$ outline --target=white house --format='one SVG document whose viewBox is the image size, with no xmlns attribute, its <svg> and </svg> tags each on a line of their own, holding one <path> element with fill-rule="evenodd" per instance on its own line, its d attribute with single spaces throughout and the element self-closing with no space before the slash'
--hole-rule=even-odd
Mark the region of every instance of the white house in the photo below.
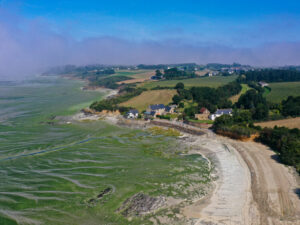
<svg viewBox="0 0 300 225">
<path fill-rule="evenodd" d="M 265 87 L 269 85 L 268 83 L 261 81 L 258 83 L 261 87 Z"/>
<path fill-rule="evenodd" d="M 218 109 L 215 113 L 210 115 L 209 118 L 210 120 L 214 120 L 218 117 L 222 116 L 223 115 L 232 115 L 232 109 Z"/>
<path fill-rule="evenodd" d="M 138 116 L 138 110 L 134 109 L 131 110 L 126 113 L 126 118 L 131 119 L 137 118 Z"/>
</svg>

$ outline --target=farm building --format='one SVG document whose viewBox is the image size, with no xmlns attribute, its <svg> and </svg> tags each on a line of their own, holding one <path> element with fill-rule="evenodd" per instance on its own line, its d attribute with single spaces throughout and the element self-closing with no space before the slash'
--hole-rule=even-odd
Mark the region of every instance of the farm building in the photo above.
<svg viewBox="0 0 300 225">
<path fill-rule="evenodd" d="M 138 111 L 139 110 L 133 109 L 129 110 L 126 114 L 126 118 L 131 119 L 137 118 L 139 114 Z"/>
<path fill-rule="evenodd" d="M 209 119 L 214 120 L 218 117 L 222 116 L 223 115 L 232 115 L 232 109 L 218 109 L 215 113 L 210 115 L 209 118 Z"/>
<path fill-rule="evenodd" d="M 261 81 L 258 83 L 261 87 L 265 87 L 270 85 L 269 84 L 265 82 Z"/>
<path fill-rule="evenodd" d="M 195 118 L 199 120 L 207 120 L 209 119 L 210 111 L 204 107 L 202 107 L 199 112 L 199 114 L 195 114 Z"/>
</svg>

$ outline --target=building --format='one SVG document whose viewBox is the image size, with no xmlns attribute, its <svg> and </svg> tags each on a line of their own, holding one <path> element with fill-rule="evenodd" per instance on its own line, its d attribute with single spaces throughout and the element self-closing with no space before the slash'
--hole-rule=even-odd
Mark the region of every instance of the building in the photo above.
<svg viewBox="0 0 300 225">
<path fill-rule="evenodd" d="M 262 87 L 265 87 L 269 85 L 268 83 L 261 81 L 257 83 Z"/>
<path fill-rule="evenodd" d="M 131 119 L 133 119 L 138 118 L 139 112 L 138 114 L 138 110 L 134 109 L 129 110 L 126 114 L 126 118 Z"/>
<path fill-rule="evenodd" d="M 156 114 L 155 116 L 155 111 L 146 111 L 144 114 L 144 118 L 147 119 L 151 119 L 155 118 Z"/>
<path fill-rule="evenodd" d="M 178 107 L 175 105 L 169 105 L 171 106 L 166 106 L 165 108 L 165 112 L 168 113 L 174 113 L 176 108 Z"/>
<path fill-rule="evenodd" d="M 195 118 L 199 120 L 208 120 L 209 118 L 210 112 L 207 108 L 203 107 L 202 107 L 199 112 L 199 114 L 195 114 Z"/>
<path fill-rule="evenodd" d="M 219 74 L 220 73 L 216 71 L 212 71 L 208 73 L 209 78 L 210 77 L 215 76 Z"/>
<path fill-rule="evenodd" d="M 209 119 L 214 120 L 218 117 L 222 116 L 223 115 L 232 115 L 232 111 L 233 113 L 232 109 L 218 109 L 215 113 L 210 115 L 209 118 Z"/>
<path fill-rule="evenodd" d="M 154 112 L 154 117 L 158 116 L 156 115 L 161 115 L 165 114 L 165 112 L 166 108 L 164 104 L 156 104 L 154 105 L 150 105 L 147 110 L 147 112 Z"/>
</svg>

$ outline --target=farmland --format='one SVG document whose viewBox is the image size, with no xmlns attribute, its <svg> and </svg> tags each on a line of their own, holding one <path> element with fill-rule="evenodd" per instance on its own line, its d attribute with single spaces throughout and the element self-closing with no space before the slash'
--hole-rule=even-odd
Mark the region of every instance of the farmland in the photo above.
<svg viewBox="0 0 300 225">
<path fill-rule="evenodd" d="M 231 97 L 230 100 L 233 102 L 231 103 L 236 103 L 241 95 L 245 93 L 249 90 L 252 89 L 246 84 L 240 84 L 242 85 L 242 89 L 240 93 L 237 95 Z"/>
<path fill-rule="evenodd" d="M 172 102 L 172 97 L 176 94 L 176 90 L 151 90 L 153 91 L 148 91 L 144 92 L 140 95 L 133 98 L 119 105 L 135 108 L 138 109 L 140 112 L 144 110 L 151 104 L 167 104 L 171 102 Z"/>
<path fill-rule="evenodd" d="M 273 102 L 278 103 L 285 99 L 289 96 L 299 96 L 300 94 L 300 82 L 280 82 L 276 83 L 270 83 L 269 87 L 272 89 L 270 93 L 266 95 L 267 100 Z"/>
<path fill-rule="evenodd" d="M 178 82 L 182 82 L 187 87 L 194 87 L 192 86 L 201 87 L 209 87 L 216 88 L 220 86 L 224 85 L 235 80 L 238 76 L 226 76 L 228 77 L 222 76 L 215 76 L 213 77 L 203 77 L 187 79 L 179 80 L 172 80 L 156 81 L 152 81 L 146 82 L 140 85 L 142 87 L 149 89 L 159 86 L 164 87 L 174 87 Z"/>
<path fill-rule="evenodd" d="M 271 121 L 257 123 L 254 125 L 258 125 L 262 127 L 266 127 L 273 128 L 276 124 L 276 126 L 280 127 L 284 126 L 289 128 L 291 129 L 296 128 L 300 129 L 300 117 L 296 117 L 298 118 L 293 118 L 285 119 L 281 120 Z"/>
<path fill-rule="evenodd" d="M 120 71 L 115 74 L 120 75 L 124 75 L 132 78 L 134 78 L 129 80 L 118 82 L 118 84 L 126 83 L 124 84 L 136 83 L 140 83 L 151 79 L 151 77 L 155 75 L 155 71 L 153 70 L 140 70 L 131 72 L 125 71 Z"/>
</svg>

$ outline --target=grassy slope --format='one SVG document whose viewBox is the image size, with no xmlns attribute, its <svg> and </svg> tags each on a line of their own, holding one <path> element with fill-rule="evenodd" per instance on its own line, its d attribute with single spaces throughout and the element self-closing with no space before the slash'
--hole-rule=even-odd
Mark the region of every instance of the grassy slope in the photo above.
<svg viewBox="0 0 300 225">
<path fill-rule="evenodd" d="M 167 104 L 171 102 L 172 101 L 172 97 L 176 94 L 176 90 L 154 90 L 150 91 L 147 91 L 142 93 L 142 94 L 131 99 L 126 102 L 125 102 L 120 105 L 125 106 L 132 107 L 138 109 L 140 112 L 144 110 L 151 104 Z"/>
<path fill-rule="evenodd" d="M 300 129 L 300 117 L 296 117 L 298 118 L 283 119 L 283 120 L 272 121 L 257 123 L 254 125 L 258 125 L 262 127 L 268 127 L 272 128 L 276 125 L 279 126 L 283 126 L 293 129 L 291 128 L 296 128 Z"/>
<path fill-rule="evenodd" d="M 238 77 L 236 76 L 232 76 L 226 77 L 220 76 L 217 76 L 213 77 L 208 77 L 196 78 L 180 80 L 170 80 L 158 81 L 154 81 L 146 82 L 140 85 L 142 87 L 146 87 L 144 88 L 150 89 L 159 85 L 159 86 L 166 87 L 171 87 L 175 86 L 178 82 L 180 82 L 184 83 L 186 87 L 190 87 L 194 86 L 201 87 L 207 86 L 205 87 L 213 87 L 213 88 L 221 86 L 233 81 Z"/>
<path fill-rule="evenodd" d="M 272 89 L 270 93 L 266 95 L 267 100 L 271 101 L 272 102 L 280 102 L 284 99 L 291 95 L 294 96 L 299 96 L 300 94 L 300 82 L 281 82 L 277 83 L 270 83 L 270 85 L 269 85 L 271 88 Z"/>
<path fill-rule="evenodd" d="M 237 95 L 231 97 L 230 100 L 233 102 L 231 103 L 236 103 L 241 95 L 245 93 L 249 90 L 252 89 L 246 84 L 242 84 L 242 88 L 241 92 Z"/>
</svg>

